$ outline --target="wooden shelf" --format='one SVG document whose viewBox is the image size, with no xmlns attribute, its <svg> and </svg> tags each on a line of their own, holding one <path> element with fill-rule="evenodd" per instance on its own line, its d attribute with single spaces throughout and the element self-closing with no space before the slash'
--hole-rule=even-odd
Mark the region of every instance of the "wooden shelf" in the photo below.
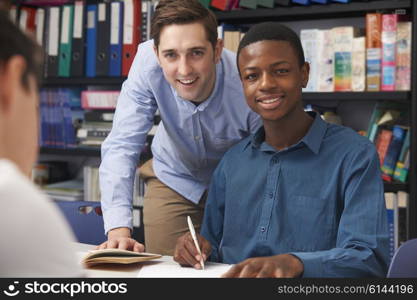
<svg viewBox="0 0 417 300">
<path fill-rule="evenodd" d="M 325 5 L 319 4 L 314 4 L 307 6 L 297 6 L 269 8 L 247 9 L 241 9 L 229 11 L 216 11 L 215 14 L 219 22 L 234 23 L 249 23 L 269 21 L 292 21 L 297 20 L 320 19 L 355 17 L 363 16 L 367 12 L 381 11 L 385 10 L 406 9 L 410 9 L 412 4 L 411 0 L 381 0 L 379 1 L 357 2 L 352 2 L 347 4 L 339 3 L 330 3 Z"/>
<path fill-rule="evenodd" d="M 319 100 L 326 101 L 339 101 L 337 100 L 346 101 L 376 101 L 374 100 L 383 101 L 387 101 L 385 100 L 394 101 L 408 103 L 410 102 L 411 94 L 410 92 L 307 92 L 302 95 L 304 101 L 315 101 Z"/>
<path fill-rule="evenodd" d="M 408 191 L 408 185 L 407 183 L 395 182 L 384 182 L 384 192 L 393 192 L 395 193 L 399 191 Z"/>
</svg>

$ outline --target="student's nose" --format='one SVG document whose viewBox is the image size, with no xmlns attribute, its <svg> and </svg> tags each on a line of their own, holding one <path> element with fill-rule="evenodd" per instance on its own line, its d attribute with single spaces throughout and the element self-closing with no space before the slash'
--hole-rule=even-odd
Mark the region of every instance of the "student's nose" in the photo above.
<svg viewBox="0 0 417 300">
<path fill-rule="evenodd" d="M 272 75 L 267 72 L 264 72 L 261 77 L 260 85 L 260 89 L 263 90 L 269 90 L 275 88 L 277 85 Z"/>
</svg>

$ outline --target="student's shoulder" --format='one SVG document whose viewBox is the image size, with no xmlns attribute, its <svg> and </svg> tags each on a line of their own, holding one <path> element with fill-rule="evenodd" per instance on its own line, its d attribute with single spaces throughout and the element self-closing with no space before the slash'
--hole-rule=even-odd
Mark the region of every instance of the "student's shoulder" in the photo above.
<svg viewBox="0 0 417 300">
<path fill-rule="evenodd" d="M 373 143 L 367 138 L 361 135 L 352 129 L 348 127 L 340 125 L 334 124 L 329 123 L 327 132 L 326 133 L 326 140 L 330 143 L 337 145 L 341 150 L 348 151 L 355 151 L 364 150 L 374 152 L 376 151 Z"/>
<path fill-rule="evenodd" d="M 236 162 L 241 160 L 245 160 L 245 154 L 248 147 L 250 147 L 252 139 L 253 139 L 253 135 L 249 135 L 238 142 L 226 151 L 226 152 L 223 157 L 223 160 L 233 162 L 231 163 L 236 163 Z"/>
</svg>

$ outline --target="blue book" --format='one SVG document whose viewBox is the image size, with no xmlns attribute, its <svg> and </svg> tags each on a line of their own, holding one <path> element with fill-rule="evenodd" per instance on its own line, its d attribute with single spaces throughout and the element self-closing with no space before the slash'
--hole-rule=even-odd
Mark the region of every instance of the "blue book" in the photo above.
<svg viewBox="0 0 417 300">
<path fill-rule="evenodd" d="M 40 125 L 39 144 L 42 148 L 43 147 L 47 146 L 48 134 L 48 130 L 47 109 L 47 100 L 48 90 L 44 89 L 43 88 L 40 92 Z"/>
<path fill-rule="evenodd" d="M 329 3 L 330 0 L 311 0 L 311 2 L 320 3 L 321 4 L 325 4 Z"/>
<path fill-rule="evenodd" d="M 97 4 L 87 5 L 87 32 L 86 37 L 87 41 L 86 50 L 86 77 L 96 77 L 96 65 L 97 43 Z"/>
<path fill-rule="evenodd" d="M 334 2 L 344 3 L 348 3 L 352 1 L 348 0 L 331 0 Z"/>
<path fill-rule="evenodd" d="M 121 76 L 122 64 L 122 48 L 123 42 L 122 38 L 123 18 L 123 2 L 111 2 L 110 25 L 110 46 L 109 69 L 109 76 Z"/>
<path fill-rule="evenodd" d="M 386 209 L 388 225 L 389 239 L 389 252 L 390 258 L 392 258 L 394 254 L 397 247 L 396 246 L 396 228 L 397 230 L 396 221 L 397 201 L 397 197 L 395 193 L 385 193 L 384 196 L 385 197 Z"/>
<path fill-rule="evenodd" d="M 386 153 L 382 167 L 382 175 L 383 179 L 390 182 L 392 179 L 395 170 L 396 164 L 398 160 L 406 134 L 406 129 L 398 125 L 394 125 L 392 132 L 393 132 L 391 142 Z"/>
</svg>

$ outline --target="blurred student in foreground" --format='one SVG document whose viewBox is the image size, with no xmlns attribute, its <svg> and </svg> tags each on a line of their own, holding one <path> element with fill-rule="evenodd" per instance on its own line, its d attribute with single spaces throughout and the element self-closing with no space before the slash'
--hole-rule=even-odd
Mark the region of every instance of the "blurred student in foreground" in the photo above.
<svg viewBox="0 0 417 300">
<path fill-rule="evenodd" d="M 0 213 L 0 234 L 2 241 L 0 249 L 0 277 L 76 277 L 82 275 L 81 265 L 77 262 L 71 243 L 74 239 L 72 233 L 55 206 L 38 189 L 28 177 L 37 158 L 38 124 L 38 86 L 41 76 L 42 54 L 41 49 L 12 23 L 5 11 L 0 11 L 0 191 L 0 199 L 2 206 Z"/>
<path fill-rule="evenodd" d="M 318 114 L 304 112 L 301 89 L 307 85 L 309 74 L 309 65 L 305 62 L 301 42 L 294 31 L 278 23 L 262 23 L 252 27 L 242 40 L 237 53 L 237 63 L 247 102 L 250 108 L 261 116 L 264 125 L 255 134 L 243 140 L 227 152 L 215 171 L 209 191 L 201 233 L 198 238 L 203 258 L 235 265 L 223 277 L 384 277 L 389 263 L 389 243 L 387 222 L 378 157 L 373 144 L 349 128 L 324 122 Z M 200 268 L 198 255 L 190 235 L 186 234 L 178 239 L 174 259 L 181 264 Z"/>
</svg>

